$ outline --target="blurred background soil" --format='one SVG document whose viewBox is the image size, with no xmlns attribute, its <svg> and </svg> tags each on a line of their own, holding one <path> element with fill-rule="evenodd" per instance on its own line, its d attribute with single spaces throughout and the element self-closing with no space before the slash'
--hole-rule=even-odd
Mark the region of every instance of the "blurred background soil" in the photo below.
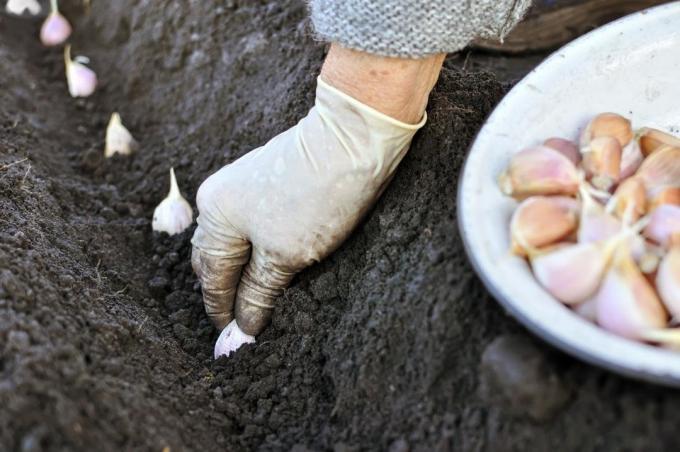
<svg viewBox="0 0 680 452">
<path fill-rule="evenodd" d="M 211 360 L 215 333 L 203 312 L 199 288 L 189 264 L 191 230 L 173 237 L 151 233 L 150 218 L 154 207 L 167 193 L 169 167 L 174 166 L 184 195 L 191 201 L 205 177 L 296 123 L 313 104 L 315 79 L 326 49 L 311 38 L 304 1 L 228 0 L 219 1 L 143 0 L 92 1 L 90 11 L 76 0 L 61 3 L 74 26 L 73 52 L 89 56 L 102 84 L 87 101 L 67 96 L 61 51 L 42 48 L 36 40 L 40 21 L 0 16 L 0 450 L 181 450 L 406 451 L 488 450 L 659 451 L 675 447 L 678 392 L 627 380 L 578 362 L 531 337 L 494 302 L 468 265 L 456 227 L 456 183 L 467 149 L 486 116 L 511 85 L 545 56 L 502 57 L 469 51 L 451 57 L 430 100 L 428 124 L 418 135 L 387 191 L 359 229 L 332 257 L 300 274 L 278 303 L 272 324 L 253 346 L 246 346 L 230 359 Z M 112 111 L 118 111 L 143 148 L 133 157 L 103 160 L 103 133 Z"/>
</svg>

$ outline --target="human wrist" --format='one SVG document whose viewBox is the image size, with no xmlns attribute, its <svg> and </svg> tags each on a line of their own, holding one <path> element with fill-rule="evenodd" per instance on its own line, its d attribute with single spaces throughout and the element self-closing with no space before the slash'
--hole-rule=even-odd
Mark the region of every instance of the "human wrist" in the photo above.
<svg viewBox="0 0 680 452">
<path fill-rule="evenodd" d="M 334 43 L 331 47 L 322 68 L 320 76 L 325 82 L 357 100 L 390 117 L 409 124 L 416 124 L 422 119 L 430 92 L 437 80 L 445 55 L 439 54 L 420 59 L 388 58 L 346 48 Z"/>
</svg>

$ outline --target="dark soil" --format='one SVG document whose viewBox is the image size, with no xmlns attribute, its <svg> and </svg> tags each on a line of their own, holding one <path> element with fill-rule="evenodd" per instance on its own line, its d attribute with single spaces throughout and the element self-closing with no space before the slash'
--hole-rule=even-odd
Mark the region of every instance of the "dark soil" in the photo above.
<svg viewBox="0 0 680 452">
<path fill-rule="evenodd" d="M 150 213 L 167 192 L 168 167 L 174 166 L 186 197 L 192 200 L 199 185 L 209 174 L 294 124 L 312 105 L 314 82 L 325 48 L 311 39 L 303 1 L 228 0 L 220 1 L 94 1 L 88 16 L 75 0 L 62 6 L 75 25 L 74 52 L 89 56 L 103 84 L 86 102 L 67 97 L 60 51 L 41 48 L 35 39 L 39 21 L 0 18 L 0 450 L 294 450 L 388 450 L 393 452 L 445 450 L 666 450 L 675 446 L 678 392 L 626 380 L 578 362 L 533 339 L 498 307 L 473 273 L 464 256 L 455 221 L 456 182 L 468 146 L 485 117 L 507 89 L 492 74 L 460 71 L 455 60 L 448 65 L 430 101 L 430 123 L 420 132 L 387 192 L 349 241 L 328 260 L 302 273 L 279 301 L 271 327 L 253 344 L 227 359 L 211 360 L 215 333 L 202 310 L 200 290 L 189 264 L 190 231 L 175 237 L 151 234 Z M 143 145 L 133 157 L 102 160 L 104 128 L 115 109 Z"/>
</svg>

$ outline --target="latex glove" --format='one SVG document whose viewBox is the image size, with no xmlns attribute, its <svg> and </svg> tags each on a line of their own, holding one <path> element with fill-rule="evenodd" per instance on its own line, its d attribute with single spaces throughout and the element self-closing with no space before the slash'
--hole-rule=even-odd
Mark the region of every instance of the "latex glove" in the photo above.
<svg viewBox="0 0 680 452">
<path fill-rule="evenodd" d="M 327 256 L 344 241 L 381 194 L 407 150 L 416 131 L 424 125 L 426 116 L 416 125 L 406 124 L 382 114 L 332 87 L 318 78 L 315 107 L 297 125 L 210 176 L 200 187 L 197 194 L 198 226 L 193 237 L 192 265 L 202 285 L 205 310 L 220 331 L 235 318 L 236 324 L 225 330 L 219 341 L 216 356 L 229 353 L 261 332 L 270 321 L 275 299 L 280 296 L 296 273 Z"/>
</svg>

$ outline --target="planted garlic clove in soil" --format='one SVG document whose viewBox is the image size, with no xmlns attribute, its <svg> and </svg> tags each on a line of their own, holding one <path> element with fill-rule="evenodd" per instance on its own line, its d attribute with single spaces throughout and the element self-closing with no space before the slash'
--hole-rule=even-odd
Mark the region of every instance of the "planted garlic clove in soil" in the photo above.
<svg viewBox="0 0 680 452">
<path fill-rule="evenodd" d="M 40 34 L 40 39 L 44 46 L 55 46 L 63 44 L 68 39 L 72 32 L 72 28 L 68 20 L 58 11 L 57 0 L 51 0 L 51 11 L 41 27 Z"/>
<path fill-rule="evenodd" d="M 638 268 L 626 243 L 622 242 L 614 255 L 614 261 L 606 275 L 596 296 L 597 310 L 597 321 L 600 326 L 618 335 L 633 339 L 643 339 L 643 332 L 648 330 L 662 328 L 667 324 L 668 316 L 654 289 Z"/>
<path fill-rule="evenodd" d="M 154 231 L 165 232 L 171 235 L 180 233 L 190 226 L 193 220 L 193 212 L 191 207 L 187 201 L 181 196 L 173 168 L 170 168 L 170 188 L 168 196 L 158 205 L 154 211 L 152 223 L 152 228 Z"/>
<path fill-rule="evenodd" d="M 93 70 L 83 64 L 90 62 L 86 57 L 76 57 L 75 60 L 71 60 L 70 45 L 66 45 L 64 52 L 64 59 L 66 71 L 66 75 L 69 92 L 72 97 L 88 97 L 95 91 L 97 84 L 97 77 Z"/>
<path fill-rule="evenodd" d="M 648 198 L 653 199 L 666 189 L 673 187 L 680 187 L 680 148 L 666 147 L 658 150 L 647 157 L 637 171 L 635 176 L 640 178 L 646 187 Z"/>
<path fill-rule="evenodd" d="M 660 263 L 656 278 L 656 285 L 658 293 L 663 303 L 674 318 L 680 318 L 680 246 L 673 246 Z"/>
<path fill-rule="evenodd" d="M 655 209 L 649 217 L 649 221 L 644 230 L 644 236 L 664 247 L 667 247 L 680 238 L 680 206 L 668 204 L 664 204 Z"/>
<path fill-rule="evenodd" d="M 621 165 L 622 149 L 617 139 L 612 137 L 605 136 L 592 139 L 588 147 L 582 150 L 582 165 L 591 180 L 592 185 L 601 190 L 608 190 L 615 184 L 619 177 L 619 173 Z"/>
<path fill-rule="evenodd" d="M 215 345 L 214 352 L 214 358 L 217 359 L 222 356 L 228 356 L 245 344 L 256 343 L 256 338 L 245 333 L 237 326 L 236 320 L 232 320 L 222 331 Z"/>
<path fill-rule="evenodd" d="M 667 146 L 680 148 L 680 138 L 674 136 L 665 132 L 656 129 L 644 127 L 640 129 L 637 133 L 639 137 L 639 143 L 641 151 L 645 157 L 662 148 Z"/>
<path fill-rule="evenodd" d="M 6 7 L 6 11 L 12 14 L 18 15 L 22 15 L 27 9 L 31 15 L 35 15 L 39 14 L 42 9 L 40 3 L 36 0 L 8 0 Z"/>
<path fill-rule="evenodd" d="M 113 113 L 108 124 L 106 132 L 105 157 L 109 158 L 115 154 L 128 155 L 137 150 L 138 144 L 126 127 L 122 123 L 119 113 Z"/>
<path fill-rule="evenodd" d="M 582 303 L 590 298 L 595 294 L 604 274 L 607 265 L 608 257 L 604 246 L 600 243 L 580 243 L 567 245 L 548 252 L 539 254 L 531 257 L 531 264 L 535 275 L 540 284 L 552 295 L 563 303 L 571 305 Z"/>
<path fill-rule="evenodd" d="M 512 252 L 523 257 L 529 251 L 544 247 L 559 241 L 575 231 L 578 223 L 578 215 L 579 205 L 578 201 L 572 198 L 560 196 L 551 197 L 539 196 L 534 196 L 523 201 L 514 212 L 511 222 Z"/>
<path fill-rule="evenodd" d="M 581 160 L 581 154 L 576 144 L 569 140 L 557 137 L 553 137 L 545 141 L 543 144 L 545 146 L 556 150 L 569 159 L 574 165 L 578 165 Z"/>
<path fill-rule="evenodd" d="M 577 193 L 580 181 L 576 167 L 569 159 L 559 152 L 551 148 L 543 146 L 536 146 L 519 152 L 513 156 L 507 169 L 499 178 L 500 189 L 506 194 L 521 199 L 537 195 L 573 195 Z"/>
</svg>

